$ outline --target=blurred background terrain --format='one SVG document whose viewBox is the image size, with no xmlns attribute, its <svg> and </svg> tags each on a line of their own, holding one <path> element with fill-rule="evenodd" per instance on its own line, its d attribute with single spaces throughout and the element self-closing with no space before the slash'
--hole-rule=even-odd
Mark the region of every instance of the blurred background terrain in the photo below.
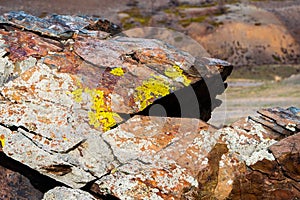
<svg viewBox="0 0 300 200">
<path fill-rule="evenodd" d="M 235 67 L 233 72 L 228 81 L 229 86 L 224 94 L 220 98 L 225 101 L 220 108 L 216 109 L 210 122 L 218 126 L 232 122 L 241 117 L 250 115 L 260 108 L 274 106 L 288 107 L 293 106 L 300 107 L 300 0 L 175 0 L 151 0 L 145 1 L 123 0 L 54 0 L 50 1 L 30 0 L 0 0 L 0 14 L 11 11 L 21 10 L 40 17 L 53 13 L 62 14 L 76 14 L 100 16 L 109 20 L 121 26 L 126 34 L 133 37 L 159 38 L 185 50 L 196 56 L 209 56 L 226 60 L 232 63 Z M 183 34 L 169 34 L 169 32 L 159 32 L 163 29 L 148 29 L 132 29 L 138 27 L 157 27 L 177 31 Z M 187 34 L 191 38 L 188 42 L 185 37 Z M 223 114 L 226 110 L 225 122 Z"/>
</svg>

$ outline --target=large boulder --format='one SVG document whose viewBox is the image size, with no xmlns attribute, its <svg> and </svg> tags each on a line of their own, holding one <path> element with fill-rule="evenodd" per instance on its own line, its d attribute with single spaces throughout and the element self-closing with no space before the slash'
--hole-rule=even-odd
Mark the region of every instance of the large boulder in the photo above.
<svg viewBox="0 0 300 200">
<path fill-rule="evenodd" d="M 226 86 L 224 82 L 233 68 L 230 64 L 221 60 L 210 58 L 196 58 L 158 40 L 113 36 L 117 28 L 111 23 L 88 17 L 52 16 L 41 19 L 21 13 L 14 12 L 3 15 L 0 45 L 1 58 L 0 129 L 0 146 L 1 162 L 9 166 L 17 163 L 17 170 L 20 174 L 28 176 L 34 185 L 43 185 L 43 193 L 48 190 L 43 199 L 93 199 L 97 198 L 142 199 L 291 199 L 299 198 L 299 147 L 298 143 L 300 127 L 299 109 L 294 107 L 288 109 L 276 108 L 259 110 L 258 115 L 245 118 L 219 130 L 200 119 L 208 120 L 212 109 L 219 104 L 215 95 L 222 93 Z M 37 196 L 42 195 L 31 188 L 28 193 Z M 19 198 L 18 194 L 10 195 L 14 198 Z M 18 189 L 23 190 L 23 186 L 17 185 Z M 48 22 L 49 28 L 43 25 Z"/>
<path fill-rule="evenodd" d="M 0 109 L 1 149 L 5 155 L 45 175 L 74 188 L 80 188 L 110 173 L 112 166 L 121 166 L 120 161 L 114 153 L 113 146 L 103 134 L 127 120 L 133 115 L 162 115 L 161 110 L 172 116 L 182 116 L 187 115 L 208 120 L 213 108 L 221 103 L 216 99 L 216 95 L 223 92 L 226 86 L 224 82 L 233 68 L 230 64 L 221 60 L 210 58 L 204 58 L 196 59 L 189 54 L 160 41 L 151 39 L 131 38 L 121 36 L 112 37 L 119 29 L 116 25 L 104 20 L 87 16 L 67 16 L 53 15 L 43 18 L 38 18 L 22 12 L 10 12 L 0 17 L 0 22 L 4 28 L 0 30 L 1 52 L 0 78 L 1 82 Z M 184 106 L 195 112 L 179 112 Z M 152 104 L 163 109 L 151 109 Z"/>
</svg>

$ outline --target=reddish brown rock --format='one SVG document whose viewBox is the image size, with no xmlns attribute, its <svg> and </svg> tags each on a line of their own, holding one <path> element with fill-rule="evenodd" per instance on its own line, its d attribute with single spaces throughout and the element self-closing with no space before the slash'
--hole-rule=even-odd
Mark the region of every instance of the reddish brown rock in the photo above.
<svg viewBox="0 0 300 200">
<path fill-rule="evenodd" d="M 231 64 L 221 60 L 210 58 L 196 58 L 161 41 L 147 39 L 123 37 L 102 38 L 98 35 L 99 31 L 105 31 L 111 35 L 114 30 L 113 24 L 103 21 L 95 21 L 93 17 L 67 16 L 53 15 L 41 19 L 21 12 L 12 12 L 0 17 L 0 24 L 5 24 L 0 33 L 0 77 L 1 91 L 0 116 L 1 144 L 3 153 L 15 160 L 43 174 L 74 188 L 80 188 L 106 175 L 112 170 L 111 166 L 121 167 L 122 162 L 130 161 L 125 157 L 121 159 L 115 152 L 122 152 L 116 148 L 116 140 L 109 141 L 103 133 L 113 129 L 132 115 L 137 114 L 145 114 L 153 103 L 160 102 L 162 107 L 166 104 L 170 110 L 186 105 L 190 105 L 189 98 L 194 98 L 195 107 L 189 106 L 195 111 L 195 117 L 208 120 L 212 109 L 217 106 L 215 96 L 225 90 L 225 80 L 232 70 Z M 172 161 L 160 163 L 157 159 L 153 161 L 152 167 L 140 163 L 150 175 L 162 170 L 162 175 L 170 176 L 176 172 L 178 176 L 171 180 L 178 181 L 170 188 L 166 181 L 162 185 L 169 188 L 161 190 L 169 192 L 174 187 L 180 189 L 173 195 L 178 196 L 183 188 L 188 187 L 193 183 L 193 177 L 197 172 L 186 172 L 199 164 L 200 160 L 193 154 L 195 161 L 189 162 L 178 156 L 178 164 Z M 153 138 L 156 142 L 152 144 L 151 149 L 146 146 L 140 152 L 136 151 L 127 156 L 142 155 L 150 151 L 162 151 L 170 143 L 176 129 L 170 131 L 161 138 Z M 197 149 L 190 149 L 186 146 L 190 141 L 190 137 L 184 140 L 182 150 L 191 153 Z M 129 134 L 138 134 L 134 127 L 130 126 Z M 185 101 L 175 105 L 169 101 L 178 101 L 179 97 Z M 207 88 L 210 83 L 215 86 L 210 94 Z M 154 181 L 158 184 L 165 181 L 160 178 Z M 190 130 L 192 138 L 198 136 Z M 187 91 L 195 97 L 185 95 Z M 164 172 L 164 166 L 171 170 Z M 201 123 L 198 119 L 194 123 Z M 171 128 L 169 122 L 167 130 Z M 128 166 L 135 166 L 130 162 Z M 136 148 L 132 145 L 129 149 Z M 188 119 L 185 123 L 191 123 Z M 161 157 L 167 157 L 166 153 Z"/>
<path fill-rule="evenodd" d="M 300 122 L 297 108 L 284 109 L 280 108 L 264 109 L 256 116 L 243 119 L 227 127 L 217 130 L 196 117 L 207 120 L 210 116 L 211 110 L 220 103 L 216 99 L 216 95 L 222 93 L 225 88 L 224 82 L 233 68 L 230 64 L 221 60 L 209 58 L 195 58 L 189 54 L 178 50 L 158 40 L 122 37 L 117 37 L 104 39 L 90 34 L 89 30 L 96 31 L 102 28 L 110 33 L 110 23 L 86 22 L 86 18 L 76 17 L 69 28 L 63 23 L 59 25 L 63 32 L 46 28 L 38 22 L 51 23 L 62 16 L 52 16 L 45 20 L 29 16 L 24 22 L 16 20 L 9 21 L 6 14 L 1 20 L 9 27 L 0 32 L 0 82 L 1 86 L 0 105 L 0 134 L 1 150 L 6 157 L 19 163 L 21 170 L 25 167 L 65 184 L 73 189 L 59 188 L 49 191 L 44 198 L 64 198 L 69 194 L 81 198 L 85 193 L 80 188 L 99 196 L 106 196 L 124 199 L 285 199 L 294 199 L 299 196 L 299 171 L 297 167 L 299 163 L 299 126 Z M 179 118 L 160 116 L 143 116 L 138 114 L 148 114 L 160 106 L 173 111 L 179 108 L 188 114 L 179 112 Z M 27 14 L 12 13 L 22 19 Z M 195 96 L 196 104 L 190 102 L 191 94 Z M 72 32 L 69 38 L 64 33 L 65 29 Z M 38 26 L 31 26 L 26 20 L 31 20 Z M 22 43 L 21 49 L 16 48 L 18 43 Z M 44 33 L 53 39 L 45 39 Z M 65 15 L 64 20 L 73 18 Z M 189 114 L 196 109 L 196 115 Z M 32 37 L 38 38 L 35 42 Z"/>
<path fill-rule="evenodd" d="M 105 141 L 109 143 L 120 164 L 119 166 L 113 166 L 110 174 L 99 179 L 90 189 L 99 194 L 108 194 L 116 196 L 121 199 L 132 198 L 175 199 L 183 198 L 214 197 L 225 197 L 230 193 L 232 184 L 242 163 L 228 153 L 228 149 L 226 143 L 218 144 L 220 134 L 213 128 L 197 119 L 169 118 L 135 116 L 117 128 L 103 134 Z"/>
<path fill-rule="evenodd" d="M 3 39 L 7 45 L 8 46 L 7 51 L 9 53 L 9 57 L 13 62 L 25 60 L 27 58 L 31 56 L 38 58 L 48 55 L 49 52 L 55 52 L 62 51 L 62 47 L 60 43 L 54 40 L 53 40 L 46 38 L 41 37 L 36 34 L 29 32 L 17 30 L 11 31 L 9 32 L 1 30 L 0 33 L 2 37 L 2 41 Z"/>
<path fill-rule="evenodd" d="M 230 125 L 236 130 L 251 131 L 255 126 L 261 128 L 263 137 L 270 141 L 275 141 L 266 146 L 265 150 L 270 151 L 270 159 L 260 159 L 255 162 L 249 163 L 245 162 L 249 168 L 248 170 L 238 175 L 233 185 L 233 189 L 227 198 L 234 199 L 297 199 L 300 195 L 299 172 L 299 137 L 299 133 L 295 134 L 300 123 L 299 117 L 296 112 L 292 112 L 292 107 L 287 109 L 279 108 L 271 108 L 258 111 L 259 115 L 252 117 L 252 116 L 245 120 L 241 120 Z"/>
<path fill-rule="evenodd" d="M 270 147 L 271 152 L 273 153 L 277 161 L 281 167 L 285 175 L 290 178 L 298 182 L 300 182 L 300 153 L 299 155 L 300 149 L 300 133 L 296 133 L 298 134 L 293 135 L 282 140 L 275 144 Z"/>
<path fill-rule="evenodd" d="M 28 199 L 28 197 L 33 200 L 38 200 L 42 198 L 43 194 L 43 193 L 33 187 L 29 180 L 24 176 L 17 172 L 15 172 L 1 166 L 0 167 L 0 186 L 1 184 L 0 193 L 0 199 L 17 199 L 24 200 Z"/>
</svg>

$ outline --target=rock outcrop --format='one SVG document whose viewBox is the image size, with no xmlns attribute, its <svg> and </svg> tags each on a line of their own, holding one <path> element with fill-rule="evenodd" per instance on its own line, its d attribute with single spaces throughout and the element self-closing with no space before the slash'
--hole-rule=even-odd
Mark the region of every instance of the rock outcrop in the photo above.
<svg viewBox="0 0 300 200">
<path fill-rule="evenodd" d="M 112 166 L 120 166 L 129 159 L 121 161 L 114 153 L 113 146 L 103 134 L 134 115 L 162 115 L 161 110 L 166 112 L 165 116 L 186 116 L 199 118 L 209 120 L 212 109 L 220 103 L 216 98 L 217 94 L 222 93 L 226 86 L 223 82 L 233 69 L 229 63 L 217 59 L 207 58 L 196 59 L 189 54 L 178 50 L 160 41 L 156 40 L 122 37 L 110 37 L 120 30 L 116 25 L 101 19 L 85 16 L 65 16 L 53 15 L 43 18 L 38 18 L 22 12 L 12 12 L 4 15 L 0 18 L 1 28 L 1 99 L 0 108 L 1 150 L 7 156 L 39 172 L 73 188 L 81 188 L 109 174 L 113 170 Z M 195 112 L 180 112 L 181 106 L 188 106 Z M 191 178 L 187 175 L 180 181 L 184 183 Z M 161 108 L 157 112 L 151 105 Z"/>
<path fill-rule="evenodd" d="M 30 179 L 34 183 L 38 180 L 43 183 L 32 184 L 44 194 L 44 199 L 218 199 L 291 199 L 299 197 L 299 138 L 300 124 L 299 109 L 294 107 L 287 109 L 277 108 L 259 110 L 259 115 L 240 120 L 228 127 L 217 129 L 205 122 L 209 119 L 212 109 L 221 103 L 215 97 L 226 89 L 225 81 L 232 69 L 232 65 L 224 61 L 211 58 L 196 59 L 189 54 L 157 40 L 113 36 L 119 29 L 113 24 L 104 20 L 83 16 L 66 16 L 52 15 L 42 19 L 17 12 L 5 14 L 1 19 L 0 42 L 1 61 L 0 126 L 0 146 L 1 164 L 8 175 L 12 169 Z M 40 197 L 40 193 L 30 186 L 25 192 Z M 8 185 L 2 191 L 10 190 Z M 12 198 L 19 198 L 17 194 Z M 17 165 L 14 169 L 12 163 Z"/>
</svg>

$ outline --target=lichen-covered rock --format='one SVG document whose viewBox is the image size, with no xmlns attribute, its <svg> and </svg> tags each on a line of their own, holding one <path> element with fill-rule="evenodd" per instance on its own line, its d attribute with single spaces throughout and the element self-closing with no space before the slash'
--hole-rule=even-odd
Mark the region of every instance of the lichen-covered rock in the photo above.
<svg viewBox="0 0 300 200">
<path fill-rule="evenodd" d="M 213 108 L 218 105 L 216 96 L 225 90 L 224 82 L 233 68 L 230 64 L 221 60 L 209 58 L 196 59 L 187 53 L 178 50 L 158 40 L 122 37 L 117 37 L 104 39 L 99 36 L 90 34 L 84 30 L 97 29 L 99 22 L 91 26 L 90 18 L 53 15 L 42 20 L 32 16 L 25 19 L 26 13 L 11 13 L 1 17 L 5 29 L 0 31 L 0 149 L 5 163 L 13 160 L 22 166 L 26 165 L 32 169 L 72 188 L 55 188 L 44 195 L 44 199 L 95 199 L 84 191 L 73 189 L 81 187 L 99 197 L 106 196 L 127 199 L 246 199 L 254 198 L 265 199 L 292 199 L 299 196 L 299 171 L 297 167 L 299 163 L 299 133 L 300 121 L 297 108 L 292 107 L 288 109 L 276 108 L 260 110 L 258 116 L 249 117 L 218 130 L 197 118 L 208 119 Z M 157 105 L 173 111 L 180 108 L 180 116 L 189 118 L 173 118 L 165 116 L 141 116 L 153 110 Z M 195 107 L 190 102 L 190 94 L 194 94 L 197 103 Z M 61 31 L 55 30 L 53 23 L 58 23 Z M 196 110 L 196 115 L 190 115 L 184 111 L 192 112 Z M 72 32 L 66 41 L 66 32 Z M 50 25 L 49 31 L 43 23 Z"/>
<path fill-rule="evenodd" d="M 184 195 L 184 193 L 192 188 L 200 186 L 197 180 L 197 174 L 207 166 L 207 155 L 217 142 L 217 138 L 213 138 L 215 129 L 211 128 L 207 124 L 196 119 L 165 118 L 157 117 L 149 117 L 135 116 L 117 128 L 103 134 L 103 138 L 109 143 L 120 164 L 114 167 L 109 175 L 105 176 L 100 179 L 93 185 L 92 190 L 101 194 L 110 194 L 122 199 L 130 198 L 167 199 L 177 199 Z"/>
<path fill-rule="evenodd" d="M 197 95 L 201 95 L 202 108 L 206 111 L 201 112 L 202 118 L 208 119 L 210 115 L 216 95 L 225 89 L 224 81 L 233 68 L 229 63 L 217 59 L 207 58 L 196 59 L 189 54 L 178 50 L 160 41 L 147 39 L 122 37 L 109 38 L 100 36 L 104 30 L 108 35 L 113 35 L 117 28 L 113 24 L 96 18 L 85 16 L 68 16 L 52 15 L 41 19 L 22 12 L 10 12 L 0 18 L 0 22 L 4 29 L 0 30 L 0 85 L 0 107 L 1 151 L 11 158 L 43 174 L 74 188 L 79 188 L 108 174 L 112 168 L 130 160 L 124 157 L 125 161 L 115 154 L 116 146 L 111 137 L 103 134 L 125 120 L 132 114 L 143 112 L 148 109 L 151 104 L 161 99 L 168 99 L 171 94 L 188 88 L 194 90 Z M 178 184 L 173 187 L 182 188 L 193 182 L 191 175 L 185 172 L 185 167 L 178 165 Z M 216 82 L 217 77 L 223 89 L 215 91 L 209 96 L 205 83 Z M 171 141 L 167 141 L 163 144 L 158 144 L 158 149 Z M 170 166 L 169 161 L 160 166 Z M 130 134 L 134 134 L 135 130 L 131 130 Z M 171 161 L 173 167 L 177 164 Z M 154 172 L 149 168 L 149 174 Z M 183 99 L 190 99 L 187 95 Z"/>
<path fill-rule="evenodd" d="M 285 197 L 291 199 L 299 195 L 297 176 L 297 152 L 297 147 L 290 149 L 291 153 L 280 156 L 278 153 L 274 154 L 277 145 L 281 144 L 280 137 L 276 137 L 276 131 L 269 128 L 270 124 L 259 123 L 251 119 L 263 118 L 262 114 L 255 117 L 249 117 L 229 127 L 216 130 L 195 119 L 184 119 L 136 116 L 117 128 L 103 134 L 103 138 L 110 144 L 111 148 L 120 164 L 113 167 L 110 174 L 101 178 L 92 186 L 91 190 L 102 195 L 109 194 L 122 199 L 132 198 L 175 199 L 208 199 L 215 198 L 220 199 L 244 197 L 249 199 L 253 195 L 263 198 L 274 198 Z M 278 108 L 268 109 L 269 115 L 276 119 L 285 115 L 289 110 Z M 285 123 L 292 121 L 297 125 L 299 124 L 298 116 L 290 114 Z M 277 123 L 274 119 L 273 126 Z M 284 128 L 287 124 L 281 124 Z M 274 149 L 271 153 L 268 149 Z M 270 138 L 273 133 L 275 137 Z M 271 185 L 265 183 L 270 181 Z M 288 162 L 283 164 L 283 160 Z"/>
<path fill-rule="evenodd" d="M 85 191 L 78 189 L 73 189 L 65 187 L 55 187 L 44 194 L 43 200 L 61 200 L 65 199 L 72 200 L 97 200 L 91 194 Z"/>
</svg>

